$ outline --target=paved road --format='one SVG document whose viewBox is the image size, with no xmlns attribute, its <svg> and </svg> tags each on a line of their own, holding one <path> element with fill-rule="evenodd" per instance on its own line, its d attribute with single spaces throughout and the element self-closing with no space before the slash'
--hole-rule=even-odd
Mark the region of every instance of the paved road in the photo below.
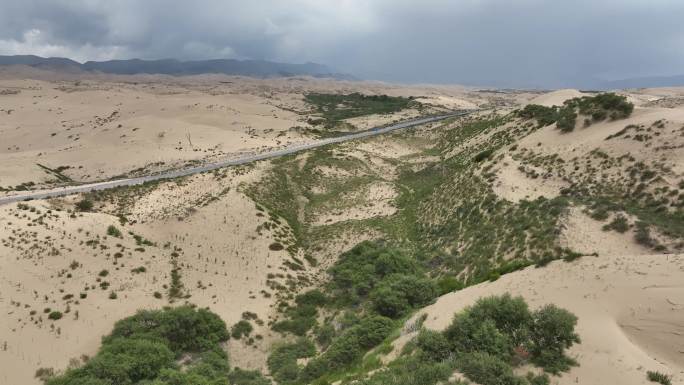
<svg viewBox="0 0 684 385">
<path fill-rule="evenodd" d="M 240 158 L 215 162 L 200 166 L 188 168 L 166 171 L 156 174 L 138 177 L 63 187 L 54 189 L 25 192 L 0 198 L 0 205 L 32 199 L 41 199 L 114 188 L 124 186 L 132 186 L 163 179 L 168 179 L 191 175 L 229 166 L 234 166 L 282 156 L 331 144 L 349 141 L 383 134 L 397 130 L 417 126 L 423 124 L 447 119 L 453 117 L 462 116 L 475 112 L 475 110 L 461 110 L 447 114 L 410 120 L 387 126 L 374 128 L 366 131 L 332 138 L 322 139 L 312 143 L 287 147 L 282 149 L 255 155 L 251 155 Z"/>
</svg>

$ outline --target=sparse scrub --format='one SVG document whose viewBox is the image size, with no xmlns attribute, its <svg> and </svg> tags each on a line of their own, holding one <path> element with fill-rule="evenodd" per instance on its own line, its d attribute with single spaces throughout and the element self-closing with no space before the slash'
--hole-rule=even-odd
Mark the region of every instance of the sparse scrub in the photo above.
<svg viewBox="0 0 684 385">
<path fill-rule="evenodd" d="M 629 228 L 629 224 L 627 218 L 623 215 L 618 215 L 608 224 L 603 226 L 603 230 L 606 231 L 612 230 L 616 231 L 620 233 L 625 233 Z"/>
<path fill-rule="evenodd" d="M 649 381 L 658 383 L 662 385 L 671 385 L 671 377 L 657 371 L 647 371 L 647 378 Z"/>
<path fill-rule="evenodd" d="M 94 208 L 94 204 L 92 200 L 87 199 L 83 199 L 76 203 L 76 207 L 79 211 L 83 211 L 85 212 L 90 211 Z"/>
<path fill-rule="evenodd" d="M 593 122 L 605 120 L 608 116 L 612 120 L 624 119 L 630 116 L 634 107 L 632 103 L 628 102 L 624 96 L 620 96 L 613 93 L 603 93 L 595 96 L 586 96 L 579 98 L 575 98 L 565 101 L 563 106 L 544 107 L 544 106 L 531 104 L 526 106 L 517 113 L 520 117 L 528 119 L 536 119 L 538 123 L 541 127 L 556 123 L 558 129 L 565 133 L 573 131 L 575 127 L 578 114 L 591 117 L 591 119 L 585 119 L 585 127 L 588 127 Z"/>
<path fill-rule="evenodd" d="M 122 238 L 122 234 L 120 230 L 114 226 L 113 225 L 109 225 L 107 229 L 107 235 L 118 238 Z"/>
</svg>

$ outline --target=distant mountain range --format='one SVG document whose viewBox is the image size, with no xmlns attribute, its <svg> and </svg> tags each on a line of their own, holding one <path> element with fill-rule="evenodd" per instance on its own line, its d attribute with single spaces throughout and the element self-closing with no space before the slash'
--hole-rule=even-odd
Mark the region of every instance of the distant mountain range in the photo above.
<svg viewBox="0 0 684 385">
<path fill-rule="evenodd" d="M 0 66 L 23 65 L 35 68 L 63 72 L 80 72 L 80 71 L 127 75 L 140 74 L 190 75 L 205 74 L 222 74 L 265 78 L 272 77 L 302 76 L 325 77 L 346 80 L 356 80 L 352 75 L 338 73 L 324 65 L 315 63 L 294 64 L 288 63 L 281 63 L 259 60 L 244 60 L 224 59 L 189 61 L 183 61 L 172 59 L 150 60 L 133 59 L 127 60 L 89 61 L 82 64 L 71 59 L 55 57 L 47 58 L 31 55 L 24 55 L 4 56 L 0 55 Z"/>
</svg>

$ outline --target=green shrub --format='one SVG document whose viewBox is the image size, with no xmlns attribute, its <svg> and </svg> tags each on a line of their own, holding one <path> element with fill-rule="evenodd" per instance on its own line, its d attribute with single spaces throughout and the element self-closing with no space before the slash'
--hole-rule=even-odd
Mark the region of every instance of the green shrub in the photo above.
<svg viewBox="0 0 684 385">
<path fill-rule="evenodd" d="M 297 305 L 302 306 L 306 305 L 319 307 L 324 306 L 327 302 L 327 298 L 319 289 L 314 289 L 301 294 L 295 297 L 295 301 Z"/>
<path fill-rule="evenodd" d="M 518 116 L 527 119 L 536 119 L 540 127 L 546 126 L 556 123 L 557 128 L 563 132 L 570 132 L 574 130 L 578 113 L 585 115 L 591 116 L 593 121 L 600 121 L 604 120 L 609 116 L 613 120 L 626 118 L 631 115 L 634 107 L 632 103 L 627 102 L 626 98 L 612 93 L 603 93 L 592 97 L 588 96 L 566 100 L 562 107 L 555 106 L 551 107 L 531 104 L 526 106 L 518 112 Z M 585 126 L 591 125 L 591 121 L 585 120 Z"/>
<path fill-rule="evenodd" d="M 416 345 L 427 357 L 431 361 L 437 362 L 448 359 L 452 354 L 452 349 L 451 345 L 444 335 L 443 333 L 425 329 L 422 329 L 416 338 Z"/>
<path fill-rule="evenodd" d="M 547 371 L 554 373 L 568 370 L 570 366 L 575 364 L 574 361 L 565 355 L 565 350 L 574 344 L 580 342 L 579 336 L 574 331 L 577 320 L 576 316 L 566 310 L 558 308 L 554 305 L 547 305 L 533 312 L 533 318 L 532 325 L 529 332 L 530 336 L 529 350 L 534 363 L 542 367 Z"/>
<path fill-rule="evenodd" d="M 117 337 L 138 338 L 150 338 L 164 340 L 174 353 L 203 351 L 211 349 L 219 343 L 228 340 L 228 332 L 225 324 L 221 318 L 205 309 L 194 309 L 188 306 L 182 306 L 161 311 L 157 310 L 143 310 L 128 318 L 121 320 L 116 323 L 112 332 L 109 336 L 103 338 L 103 344 Z"/>
<path fill-rule="evenodd" d="M 267 365 L 271 374 L 276 381 L 281 384 L 286 384 L 295 381 L 299 375 L 300 369 L 296 361 L 301 358 L 307 358 L 313 356 L 316 352 L 314 344 L 309 340 L 305 338 L 301 338 L 294 343 L 277 346 L 271 353 L 267 360 Z"/>
<path fill-rule="evenodd" d="M 324 349 L 328 347 L 335 336 L 335 329 L 333 325 L 329 324 L 324 325 L 314 330 L 316 337 L 316 342 Z"/>
<path fill-rule="evenodd" d="M 288 332 L 293 334 L 297 336 L 304 336 L 315 324 L 316 320 L 312 317 L 306 317 L 304 318 L 299 318 L 282 320 L 277 322 L 273 324 L 272 329 L 277 332 L 283 333 Z"/>
<path fill-rule="evenodd" d="M 559 109 L 556 125 L 557 123 L 557 128 L 564 132 L 570 132 L 574 130 L 576 123 L 577 113 L 571 108 L 565 108 Z"/>
<path fill-rule="evenodd" d="M 228 380 L 231 385 L 271 385 L 272 383 L 269 379 L 265 378 L 259 371 L 253 370 L 244 370 L 239 368 L 235 368 L 232 372 L 228 374 Z"/>
<path fill-rule="evenodd" d="M 423 360 L 415 356 L 409 356 L 407 357 L 401 357 L 392 362 L 386 370 L 379 370 L 374 372 L 369 378 L 358 381 L 358 385 L 433 385 L 437 383 L 458 385 L 461 382 L 447 382 L 453 373 L 454 369 L 453 363 L 449 361 L 432 362 Z"/>
<path fill-rule="evenodd" d="M 162 368 L 171 366 L 174 361 L 174 353 L 162 342 L 143 339 L 115 339 L 104 345 L 96 356 L 89 360 L 86 370 L 98 378 L 109 380 L 117 384 L 132 384 L 144 379 L 153 379 Z"/>
<path fill-rule="evenodd" d="M 227 338 L 227 331 L 223 322 L 216 315 L 205 310 L 194 310 L 188 306 L 160 311 L 140 311 L 135 315 L 116 322 L 113 333 L 103 338 L 102 346 L 96 355 L 79 368 L 68 369 L 63 375 L 49 379 L 45 385 L 106 385 L 119 384 L 123 385 L 144 384 L 200 384 L 204 385 L 225 384 L 229 369 L 227 358 L 219 343 Z M 181 371 L 176 364 L 176 359 L 186 353 L 193 353 L 191 362 Z M 265 385 L 265 382 L 252 382 L 256 385 Z"/>
<path fill-rule="evenodd" d="M 450 276 L 440 278 L 437 282 L 437 286 L 439 295 L 443 295 L 454 291 L 461 290 L 464 286 L 463 282 L 454 277 Z"/>
<path fill-rule="evenodd" d="M 671 377 L 657 371 L 647 371 L 647 379 L 652 382 L 656 382 L 659 383 L 663 385 L 671 385 Z"/>
<path fill-rule="evenodd" d="M 541 127 L 547 126 L 556 122 L 557 120 L 557 109 L 554 107 L 548 107 L 540 105 L 532 104 L 528 104 L 519 112 L 519 116 L 528 119 L 536 119 Z"/>
<path fill-rule="evenodd" d="M 309 383 L 324 374 L 336 371 L 344 368 L 359 360 L 365 352 L 372 348 L 387 338 L 393 329 L 394 323 L 391 319 L 379 316 L 369 316 L 361 320 L 355 325 L 346 330 L 332 342 L 325 352 L 320 356 L 311 360 L 302 370 L 298 382 Z"/>
<path fill-rule="evenodd" d="M 114 237 L 121 238 L 122 236 L 122 234 L 120 230 L 119 229 L 112 225 L 109 225 L 107 229 L 107 235 Z"/>
<path fill-rule="evenodd" d="M 239 339 L 243 337 L 247 337 L 253 331 L 253 327 L 247 320 L 241 320 L 232 326 L 231 331 L 231 337 L 235 339 Z"/>
<path fill-rule="evenodd" d="M 330 269 L 331 279 L 331 287 L 337 291 L 338 297 L 353 301 L 367 296 L 376 284 L 385 277 L 394 274 L 414 274 L 421 271 L 416 261 L 395 249 L 387 247 L 381 242 L 364 241 L 358 244 L 348 251 L 340 255 L 338 262 Z"/>
<path fill-rule="evenodd" d="M 492 149 L 488 149 L 483 151 L 482 151 L 477 154 L 473 157 L 473 161 L 478 163 L 491 157 L 493 151 Z"/>
<path fill-rule="evenodd" d="M 458 356 L 458 366 L 468 378 L 481 384 L 548 384 L 548 378 L 541 376 L 526 379 L 513 375 L 512 366 L 524 363 L 528 360 L 547 371 L 556 374 L 567 369 L 576 363 L 565 355 L 565 350 L 581 340 L 574 331 L 577 319 L 574 315 L 553 305 L 547 305 L 531 313 L 523 298 L 506 295 L 481 298 L 473 305 L 456 314 L 452 322 L 443 333 L 423 331 L 414 341 L 419 352 L 430 361 L 442 360 L 453 355 Z M 498 377 L 502 382 L 496 382 Z"/>
<path fill-rule="evenodd" d="M 76 203 L 76 208 L 80 211 L 90 211 L 94 208 L 94 204 L 91 200 L 87 199 L 83 199 Z"/>
<path fill-rule="evenodd" d="M 294 298 L 296 306 L 287 309 L 286 314 L 288 318 L 274 323 L 272 327 L 273 330 L 282 333 L 289 332 L 298 336 L 303 336 L 317 323 L 316 318 L 318 314 L 317 308 L 326 304 L 328 301 L 327 297 L 319 290 L 315 289 L 301 294 Z"/>
<path fill-rule="evenodd" d="M 61 312 L 57 311 L 51 311 L 48 316 L 49 319 L 52 320 L 57 320 L 61 319 L 63 315 Z"/>
<path fill-rule="evenodd" d="M 628 219 L 623 215 L 618 215 L 608 224 L 603 226 L 604 231 L 614 230 L 620 233 L 625 233 L 629 228 Z"/>
<path fill-rule="evenodd" d="M 656 241 L 652 238 L 648 224 L 642 221 L 637 221 L 635 224 L 636 228 L 635 237 L 636 242 L 644 246 L 653 248 L 656 244 Z"/>
<path fill-rule="evenodd" d="M 531 385 L 550 385 L 550 380 L 549 376 L 545 373 L 544 373 L 537 375 L 531 372 L 528 372 L 526 376 L 527 381 Z"/>
<path fill-rule="evenodd" d="M 473 381 L 481 385 L 526 385 L 526 381 L 522 378 L 514 375 L 513 371 L 510 365 L 496 356 L 481 352 L 474 352 L 464 354 L 458 359 L 457 364 L 460 371 Z"/>
<path fill-rule="evenodd" d="M 370 294 L 374 309 L 380 314 L 392 318 L 396 318 L 403 315 L 412 308 L 423 306 L 431 302 L 437 296 L 437 289 L 435 283 L 428 279 L 413 275 L 394 274 L 381 281 L 377 288 Z"/>
<path fill-rule="evenodd" d="M 529 328 L 532 322 L 532 317 L 524 300 L 520 297 L 513 298 L 509 294 L 497 297 L 488 297 L 479 299 L 476 304 L 455 315 L 453 322 L 445 331 L 445 335 L 458 351 L 485 351 L 501 357 L 510 357 L 513 347 L 521 345 L 527 340 Z"/>
<path fill-rule="evenodd" d="M 351 329 L 350 332 L 355 333 L 358 339 L 359 346 L 364 350 L 368 350 L 374 347 L 380 343 L 389 335 L 393 328 L 395 322 L 390 319 L 382 316 L 369 316 L 362 319 L 359 324 Z"/>
</svg>

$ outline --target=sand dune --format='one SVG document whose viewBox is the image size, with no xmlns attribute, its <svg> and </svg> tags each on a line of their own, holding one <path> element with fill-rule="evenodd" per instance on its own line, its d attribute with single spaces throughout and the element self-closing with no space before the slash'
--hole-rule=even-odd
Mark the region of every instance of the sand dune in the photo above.
<svg viewBox="0 0 684 385">
<path fill-rule="evenodd" d="M 579 318 L 577 330 L 583 342 L 572 347 L 569 354 L 581 364 L 561 376 L 552 378 L 552 384 L 572 384 L 601 385 L 609 383 L 620 384 L 648 384 L 646 370 L 656 370 L 673 375 L 673 384 L 684 381 L 684 280 L 684 255 L 649 255 L 641 256 L 585 257 L 570 263 L 559 261 L 540 269 L 532 267 L 502 277 L 497 281 L 478 285 L 440 297 L 436 303 L 421 310 L 407 324 L 411 323 L 422 314 L 427 314 L 425 327 L 438 330 L 444 329 L 450 323 L 454 313 L 473 303 L 480 297 L 508 293 L 523 296 L 533 308 L 551 302 L 574 313 Z M 396 345 L 404 344 L 413 334 L 408 334 L 397 340 Z"/>
<path fill-rule="evenodd" d="M 585 96 L 581 92 L 575 89 L 562 89 L 543 94 L 532 99 L 527 103 L 532 104 L 537 104 L 547 106 L 562 106 L 565 101 L 573 98 Z"/>
</svg>

